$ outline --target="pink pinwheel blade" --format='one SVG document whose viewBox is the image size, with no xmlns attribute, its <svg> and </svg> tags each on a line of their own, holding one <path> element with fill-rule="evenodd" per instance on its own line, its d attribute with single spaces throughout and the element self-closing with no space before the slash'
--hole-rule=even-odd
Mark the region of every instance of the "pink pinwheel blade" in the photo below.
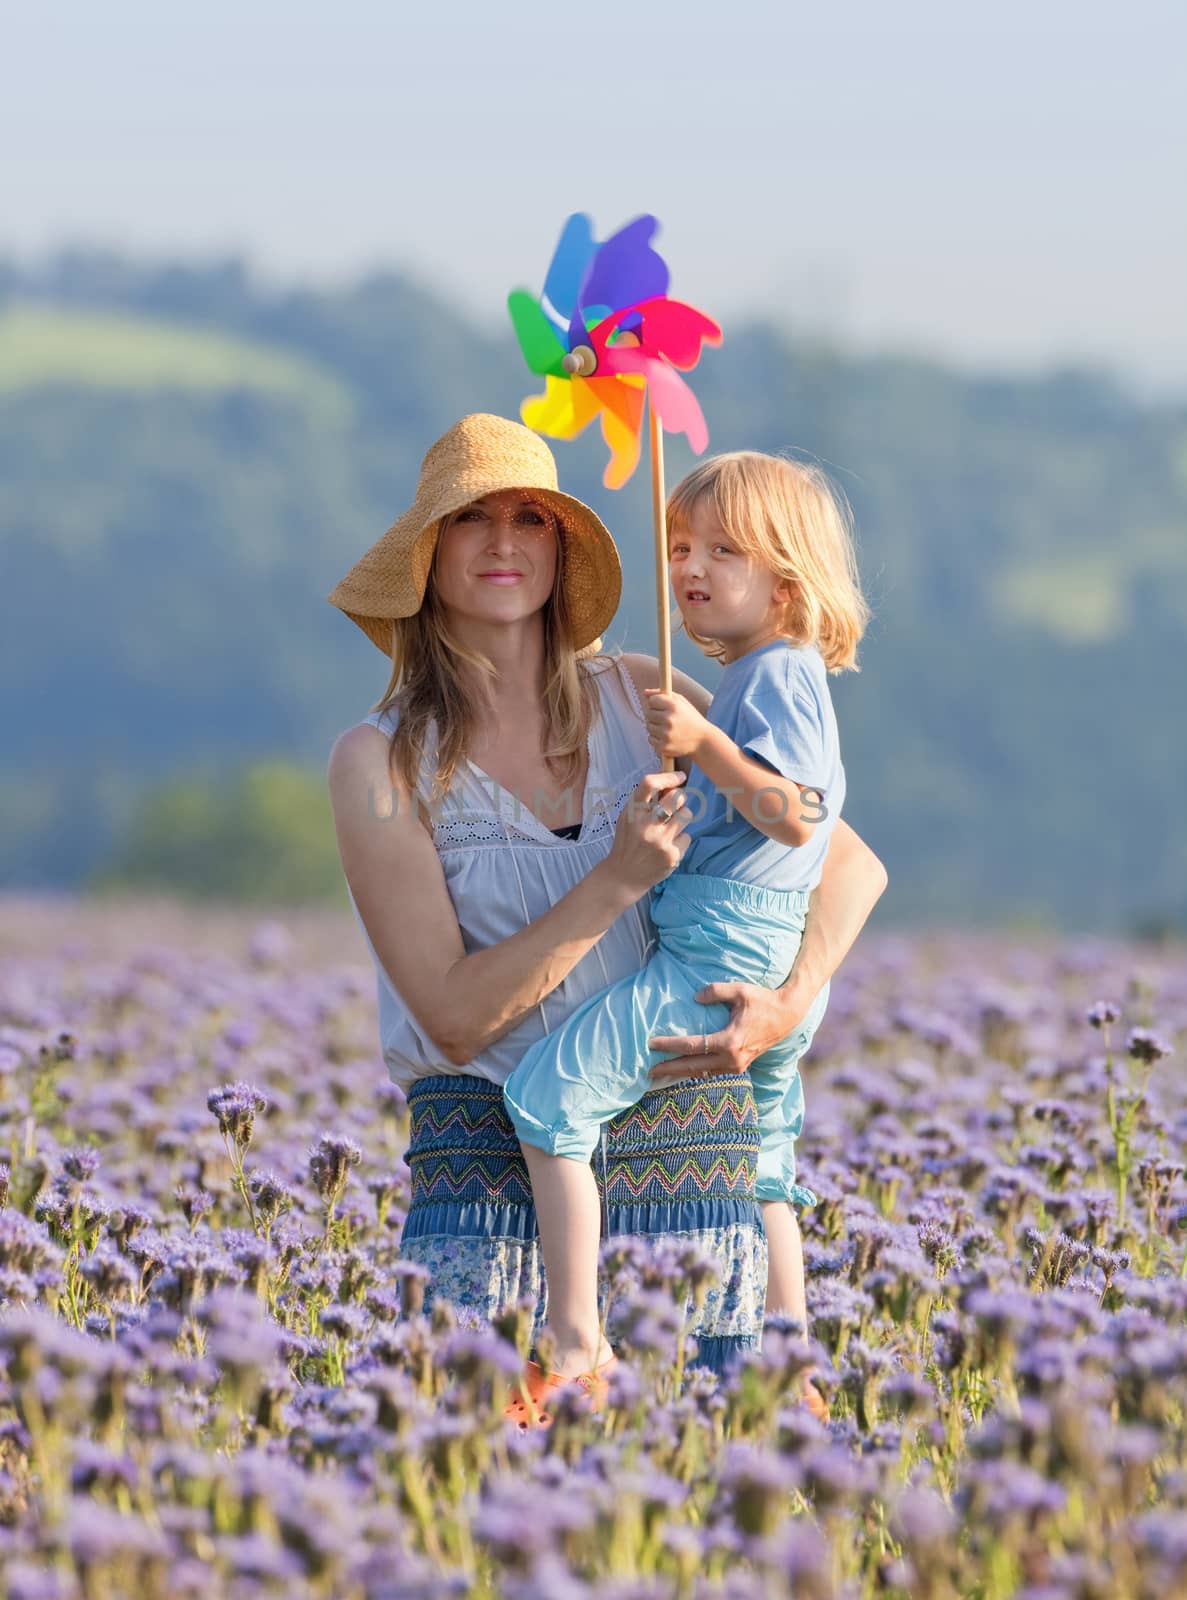
<svg viewBox="0 0 1187 1600">
<path fill-rule="evenodd" d="M 662 360 L 637 349 L 614 352 L 618 371 L 638 373 L 646 378 L 650 400 L 661 426 L 668 432 L 686 434 L 691 450 L 699 455 L 707 448 L 708 434 L 703 414 L 693 392 L 675 370 Z"/>
</svg>

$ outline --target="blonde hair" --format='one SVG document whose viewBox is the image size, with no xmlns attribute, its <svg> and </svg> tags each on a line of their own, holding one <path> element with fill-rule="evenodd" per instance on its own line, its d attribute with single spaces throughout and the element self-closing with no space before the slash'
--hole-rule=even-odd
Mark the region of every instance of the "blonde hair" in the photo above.
<svg viewBox="0 0 1187 1600">
<path fill-rule="evenodd" d="M 411 616 L 393 619 L 391 676 L 384 694 L 372 711 L 396 707 L 399 721 L 389 744 L 389 759 L 396 764 L 406 786 L 415 793 L 430 730 L 436 730 L 436 763 L 430 800 L 435 802 L 448 792 L 487 708 L 464 664 L 489 682 L 498 675 L 493 662 L 483 653 L 465 646 L 451 630 L 434 581 L 441 532 L 452 518 L 446 516 L 437 526 L 433 560 L 420 609 Z M 575 780 L 597 708 L 596 688 L 574 649 L 563 581 L 566 529 L 552 512 L 557 531 L 558 555 L 553 588 L 544 608 L 545 684 L 545 762 L 564 783 Z"/>
<path fill-rule="evenodd" d="M 870 619 L 871 611 L 861 591 L 852 535 L 852 515 L 845 497 L 816 465 L 754 451 L 734 451 L 711 457 L 692 470 L 673 490 L 667 502 L 668 534 L 688 527 L 697 503 L 709 501 L 725 533 L 740 550 L 786 581 L 791 591 L 780 632 L 801 645 L 816 645 L 828 671 L 857 670 L 857 646 Z M 698 635 L 685 623 L 685 630 L 709 657 L 721 658 L 725 648 L 719 641 Z"/>
</svg>

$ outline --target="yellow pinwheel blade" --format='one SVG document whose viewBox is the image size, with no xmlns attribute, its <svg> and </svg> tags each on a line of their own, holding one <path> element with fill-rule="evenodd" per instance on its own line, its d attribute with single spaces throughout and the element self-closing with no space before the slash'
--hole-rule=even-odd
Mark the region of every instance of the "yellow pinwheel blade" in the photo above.
<svg viewBox="0 0 1187 1600">
<path fill-rule="evenodd" d="M 527 397 L 521 404 L 521 418 L 527 426 L 550 436 L 567 439 L 576 437 L 597 415 L 598 407 L 587 383 L 582 378 L 561 379 L 549 375 L 546 379 L 545 394 Z"/>
</svg>

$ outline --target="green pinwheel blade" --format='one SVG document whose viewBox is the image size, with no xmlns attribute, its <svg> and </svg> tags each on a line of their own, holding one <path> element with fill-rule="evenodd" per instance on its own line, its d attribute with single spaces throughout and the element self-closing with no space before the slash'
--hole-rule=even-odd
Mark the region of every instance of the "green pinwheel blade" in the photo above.
<svg viewBox="0 0 1187 1600">
<path fill-rule="evenodd" d="M 543 311 L 539 301 L 526 291 L 514 290 L 508 295 L 508 308 L 526 363 L 532 372 L 541 375 L 566 376 L 562 363 L 566 350 L 556 330 Z"/>
</svg>

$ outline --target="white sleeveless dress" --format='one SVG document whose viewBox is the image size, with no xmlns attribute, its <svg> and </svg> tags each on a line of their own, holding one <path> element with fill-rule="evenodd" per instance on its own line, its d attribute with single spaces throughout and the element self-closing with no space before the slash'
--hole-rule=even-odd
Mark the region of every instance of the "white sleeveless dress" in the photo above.
<svg viewBox="0 0 1187 1600">
<path fill-rule="evenodd" d="M 470 763 L 460 767 L 452 791 L 433 816 L 433 835 L 467 953 L 502 941 L 538 918 L 574 887 L 609 853 L 618 814 L 643 775 L 658 769 L 659 762 L 647 738 L 642 708 L 628 671 L 617 657 L 599 657 L 587 663 L 599 691 L 599 712 L 588 739 L 588 773 L 580 835 L 574 840 L 562 838 Z M 587 998 L 643 965 L 654 937 L 645 896 L 624 912 L 551 993 L 513 1028 L 461 1068 L 449 1062 L 412 1016 L 381 964 L 351 895 L 351 902 L 375 967 L 381 1050 L 391 1079 L 406 1090 L 417 1078 L 458 1073 L 504 1083 L 527 1046 L 558 1025 Z M 393 708 L 363 719 L 390 737 L 398 721 Z M 429 794 L 432 752 L 426 754 L 421 792 Z"/>
</svg>

